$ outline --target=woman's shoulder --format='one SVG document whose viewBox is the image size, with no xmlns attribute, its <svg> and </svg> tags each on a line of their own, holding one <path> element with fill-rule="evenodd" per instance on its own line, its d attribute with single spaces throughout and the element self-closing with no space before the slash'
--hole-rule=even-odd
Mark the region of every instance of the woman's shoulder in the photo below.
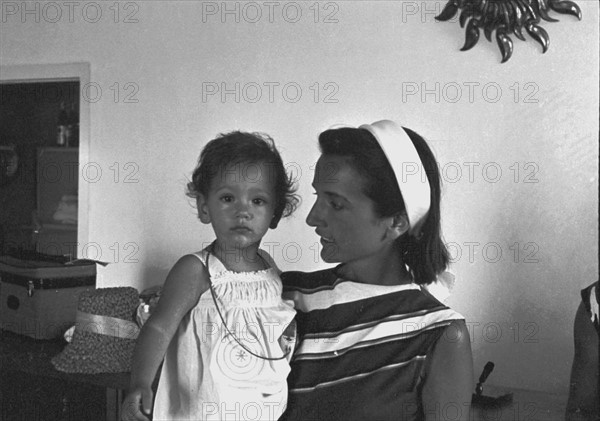
<svg viewBox="0 0 600 421">
<path fill-rule="evenodd" d="M 285 290 L 309 290 L 326 287 L 329 287 L 333 285 L 337 279 L 333 269 L 326 269 L 312 272 L 293 271 L 289 271 L 281 273 L 281 279 Z"/>
</svg>

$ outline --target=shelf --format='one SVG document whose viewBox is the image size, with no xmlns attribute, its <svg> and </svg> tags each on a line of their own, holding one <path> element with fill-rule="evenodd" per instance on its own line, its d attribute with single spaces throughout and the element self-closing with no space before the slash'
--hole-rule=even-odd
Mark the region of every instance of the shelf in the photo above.
<svg viewBox="0 0 600 421">
<path fill-rule="evenodd" d="M 45 230 L 66 231 L 77 231 L 77 224 L 71 224 L 49 223 L 41 223 L 38 227 L 30 225 L 22 226 L 21 229 L 26 230 L 34 231 L 37 229 L 41 231 Z"/>
<path fill-rule="evenodd" d="M 49 223 L 43 223 L 41 224 L 41 228 L 42 230 L 46 229 L 48 230 L 67 231 L 77 231 L 77 224 L 69 224 Z"/>
<path fill-rule="evenodd" d="M 46 146 L 38 148 L 41 151 L 62 152 L 75 152 L 79 150 L 79 147 L 74 147 L 54 146 Z"/>
</svg>

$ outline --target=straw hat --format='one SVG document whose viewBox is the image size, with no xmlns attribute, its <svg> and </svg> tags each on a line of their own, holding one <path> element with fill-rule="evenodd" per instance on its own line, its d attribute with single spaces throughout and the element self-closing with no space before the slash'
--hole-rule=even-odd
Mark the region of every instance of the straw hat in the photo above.
<svg viewBox="0 0 600 421">
<path fill-rule="evenodd" d="M 104 288 L 82 292 L 79 297 L 75 329 L 72 341 L 63 351 L 52 359 L 52 363 L 57 370 L 72 373 L 84 373 L 88 374 L 122 372 L 131 371 L 131 360 L 139 328 L 135 321 L 135 314 L 139 301 L 137 289 L 130 287 L 118 287 L 116 288 Z"/>
</svg>

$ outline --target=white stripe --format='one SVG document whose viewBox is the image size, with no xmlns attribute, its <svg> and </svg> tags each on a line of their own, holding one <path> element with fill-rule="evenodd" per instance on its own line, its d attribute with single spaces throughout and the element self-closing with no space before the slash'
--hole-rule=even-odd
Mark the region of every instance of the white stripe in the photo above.
<svg viewBox="0 0 600 421">
<path fill-rule="evenodd" d="M 402 339 L 406 339 L 418 336 L 425 331 L 430 330 L 437 327 L 450 325 L 451 321 L 446 321 L 417 331 L 398 334 L 381 338 L 377 340 L 360 342 L 344 349 L 338 350 L 332 352 L 313 354 L 299 354 L 293 358 L 298 361 L 322 360 L 336 358 L 345 354 L 351 350 L 353 351 Z"/>
<path fill-rule="evenodd" d="M 592 323 L 597 323 L 600 316 L 599 313 L 600 311 L 598 302 L 595 297 L 596 297 L 596 293 L 595 288 L 597 288 L 597 286 L 595 286 L 590 289 L 590 301 L 591 319 Z"/>
<path fill-rule="evenodd" d="M 393 364 L 379 368 L 378 369 L 368 373 L 362 373 L 327 382 L 321 383 L 313 387 L 301 388 L 296 388 L 290 389 L 290 392 L 307 392 L 314 391 L 315 389 L 333 386 L 339 384 L 358 379 L 380 372 L 392 369 L 406 365 L 410 364 L 415 360 L 425 360 L 426 356 L 422 355 L 418 355 L 408 361 Z"/>
<path fill-rule="evenodd" d="M 309 294 L 304 293 L 300 291 L 285 291 L 284 298 L 293 300 L 296 305 L 296 309 L 305 312 L 326 309 L 334 305 L 343 304 L 378 296 L 408 290 L 420 290 L 420 286 L 414 283 L 401 285 L 389 286 L 368 284 L 349 281 L 343 281 L 337 285 L 332 289 L 328 289 Z"/>
<path fill-rule="evenodd" d="M 465 317 L 450 309 L 444 309 L 439 311 L 398 320 L 391 317 L 387 320 L 379 320 L 376 325 L 368 324 L 350 327 L 340 332 L 321 332 L 317 335 L 308 336 L 303 339 L 296 353 L 296 359 L 308 359 L 334 357 L 341 355 L 349 350 L 371 345 L 375 341 L 383 342 L 395 340 L 402 336 L 409 337 L 415 336 L 424 331 L 438 326 L 442 324 L 449 324 L 453 320 L 461 320 Z M 332 354 L 327 356 L 322 354 Z M 315 356 L 312 354 L 320 354 Z"/>
</svg>

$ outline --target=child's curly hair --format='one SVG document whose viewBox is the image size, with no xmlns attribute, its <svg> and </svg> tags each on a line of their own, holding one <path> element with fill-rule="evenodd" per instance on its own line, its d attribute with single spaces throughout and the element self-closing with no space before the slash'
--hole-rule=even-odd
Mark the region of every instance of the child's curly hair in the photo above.
<svg viewBox="0 0 600 421">
<path fill-rule="evenodd" d="M 198 200 L 199 195 L 207 196 L 213 178 L 233 165 L 240 164 L 267 164 L 269 168 L 269 177 L 274 176 L 275 203 L 273 220 L 270 227 L 275 228 L 282 217 L 290 216 L 296 209 L 299 203 L 299 197 L 295 194 L 296 188 L 285 168 L 282 160 L 272 138 L 265 134 L 235 131 L 225 134 L 221 134 L 206 144 L 201 153 L 196 167 L 193 172 L 192 179 L 187 185 L 187 196 Z"/>
</svg>

